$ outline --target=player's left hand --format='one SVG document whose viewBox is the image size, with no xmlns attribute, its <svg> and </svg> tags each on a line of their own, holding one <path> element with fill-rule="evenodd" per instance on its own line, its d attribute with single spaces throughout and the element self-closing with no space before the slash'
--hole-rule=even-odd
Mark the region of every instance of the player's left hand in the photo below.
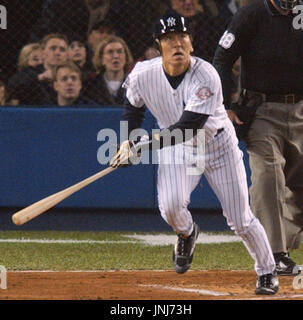
<svg viewBox="0 0 303 320">
<path fill-rule="evenodd" d="M 136 146 L 135 142 L 131 140 L 125 140 L 118 148 L 118 152 L 114 155 L 110 161 L 110 166 L 114 168 L 121 167 L 126 167 L 137 163 L 136 159 L 137 160 L 140 155 Z"/>
</svg>

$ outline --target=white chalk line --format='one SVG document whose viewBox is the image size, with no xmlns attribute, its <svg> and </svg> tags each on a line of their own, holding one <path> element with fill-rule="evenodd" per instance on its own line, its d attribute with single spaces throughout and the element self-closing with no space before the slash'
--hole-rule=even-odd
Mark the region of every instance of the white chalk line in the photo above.
<svg viewBox="0 0 303 320">
<path fill-rule="evenodd" d="M 135 243 L 139 244 L 141 243 L 137 241 L 125 240 L 83 240 L 63 239 L 0 239 L 0 243 L 30 243 L 51 244 L 113 244 L 128 243 L 135 244 Z"/>
<path fill-rule="evenodd" d="M 153 246 L 157 246 L 174 245 L 177 239 L 176 235 L 168 235 L 164 234 L 150 235 L 151 234 L 141 235 L 136 234 L 132 235 L 122 235 L 130 240 L 96 240 L 86 239 L 82 240 L 72 239 L 36 239 L 14 238 L 0 239 L 0 243 L 28 243 L 51 244 L 129 244 L 141 244 Z M 228 235 L 223 235 L 200 233 L 199 237 L 196 243 L 199 244 L 221 243 L 236 242 L 240 242 L 241 240 L 238 236 Z"/>
<path fill-rule="evenodd" d="M 142 235 L 140 234 L 137 234 L 133 235 L 125 235 L 125 236 L 133 239 L 140 240 L 146 243 L 154 245 L 170 245 L 175 244 L 176 240 L 176 235 L 156 234 L 157 235 L 147 234 Z M 198 239 L 196 240 L 196 244 L 220 243 L 239 242 L 241 241 L 241 237 L 233 235 L 215 234 L 209 234 L 201 232 L 199 235 Z"/>
<path fill-rule="evenodd" d="M 219 296 L 230 296 L 233 294 L 226 292 L 219 292 L 201 289 L 184 288 L 180 287 L 165 286 L 161 285 L 152 284 L 148 285 L 140 285 L 138 286 L 145 287 L 150 287 L 158 289 L 170 290 L 177 291 L 195 293 L 204 295 Z"/>
</svg>

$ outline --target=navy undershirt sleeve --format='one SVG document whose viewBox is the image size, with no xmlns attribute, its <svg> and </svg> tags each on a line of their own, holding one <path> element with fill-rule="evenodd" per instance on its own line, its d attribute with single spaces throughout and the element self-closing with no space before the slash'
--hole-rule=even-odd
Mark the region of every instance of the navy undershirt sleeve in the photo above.
<svg viewBox="0 0 303 320">
<path fill-rule="evenodd" d="M 184 111 L 179 121 L 165 129 L 161 130 L 159 136 L 160 140 L 160 149 L 166 146 L 178 144 L 184 142 L 197 135 L 198 129 L 202 129 L 208 119 L 209 115 L 188 111 Z M 177 129 L 182 131 L 182 135 L 172 135 L 171 133 Z M 186 135 L 184 131 L 191 129 L 193 134 Z M 154 134 L 149 134 L 150 139 L 155 139 Z M 170 139 L 166 138 L 170 136 Z"/>
<path fill-rule="evenodd" d="M 161 130 L 158 136 L 160 140 L 158 140 L 159 147 L 162 148 L 168 145 L 174 145 L 183 142 L 197 134 L 197 130 L 203 128 L 203 127 L 207 120 L 209 115 L 188 111 L 184 111 L 179 121 L 165 129 Z M 128 126 L 129 130 L 128 135 L 133 130 L 141 127 L 144 120 L 145 107 L 140 108 L 134 107 L 126 98 L 124 106 L 123 120 L 128 122 Z M 170 135 L 176 128 L 182 131 L 182 135 Z M 194 131 L 192 136 L 184 134 L 186 129 L 190 129 Z M 156 138 L 150 133 L 149 138 L 151 148 L 152 140 Z M 167 138 L 171 137 L 171 139 Z"/>
<path fill-rule="evenodd" d="M 138 128 L 140 128 L 144 120 L 146 107 L 144 106 L 141 108 L 134 107 L 129 101 L 126 97 L 125 99 L 124 106 L 124 111 L 122 116 L 122 120 L 128 122 L 128 137 L 130 133 L 130 132 Z"/>
</svg>

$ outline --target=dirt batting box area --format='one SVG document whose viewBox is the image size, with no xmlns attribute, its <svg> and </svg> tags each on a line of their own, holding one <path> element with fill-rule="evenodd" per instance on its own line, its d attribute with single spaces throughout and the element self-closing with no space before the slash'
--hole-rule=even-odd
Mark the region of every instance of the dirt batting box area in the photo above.
<svg viewBox="0 0 303 320">
<path fill-rule="evenodd" d="M 199 271 L 191 270 L 181 276 L 173 271 L 141 271 L 94 271 L 90 272 L 84 271 L 61 272 L 43 271 L 21 271 L 7 272 L 7 288 L 0 290 L 0 300 L 7 300 L 303 300 L 303 289 L 294 289 L 293 283 L 294 277 L 279 277 L 280 287 L 278 294 L 271 296 L 254 296 L 256 277 L 254 271 Z"/>
</svg>

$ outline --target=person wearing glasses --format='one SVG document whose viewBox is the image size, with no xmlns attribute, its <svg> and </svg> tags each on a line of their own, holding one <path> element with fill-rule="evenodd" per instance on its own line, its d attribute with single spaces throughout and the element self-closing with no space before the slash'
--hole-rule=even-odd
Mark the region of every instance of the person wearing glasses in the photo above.
<svg viewBox="0 0 303 320">
<path fill-rule="evenodd" d="M 121 85 L 124 81 L 133 62 L 133 57 L 126 43 L 122 38 L 115 36 L 108 36 L 98 45 L 93 58 L 93 64 L 96 71 L 96 75 L 93 79 L 89 81 L 84 91 L 85 96 L 95 101 L 99 104 L 104 105 L 118 106 L 123 104 L 124 98 L 124 90 Z"/>
</svg>

